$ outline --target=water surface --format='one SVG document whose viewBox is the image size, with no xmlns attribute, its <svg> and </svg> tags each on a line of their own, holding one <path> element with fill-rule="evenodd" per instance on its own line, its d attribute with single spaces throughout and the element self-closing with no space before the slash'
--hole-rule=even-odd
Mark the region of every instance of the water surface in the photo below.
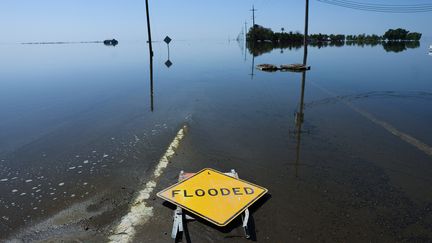
<svg viewBox="0 0 432 243">
<path fill-rule="evenodd" d="M 95 197 L 116 194 L 125 200 L 113 200 L 106 204 L 109 211 L 129 204 L 128 199 L 146 179 L 176 132 L 185 123 L 188 127 L 187 139 L 179 166 L 189 172 L 209 167 L 224 171 L 235 168 L 241 177 L 268 188 L 271 196 L 254 213 L 258 240 L 274 242 L 299 240 L 310 241 L 428 241 L 432 241 L 432 180 L 429 176 L 432 172 L 432 99 L 431 68 L 432 58 L 427 51 L 428 43 L 399 52 L 389 52 L 381 46 L 309 47 L 308 64 L 312 67 L 303 78 L 303 73 L 281 72 L 266 73 L 255 69 L 254 65 L 262 63 L 284 64 L 302 62 L 303 48 L 275 49 L 254 57 L 241 43 L 222 41 L 173 41 L 170 45 L 170 60 L 173 66 L 167 67 L 168 52 L 165 42 L 155 42 L 154 79 L 150 84 L 148 49 L 144 42 L 121 42 L 117 47 L 107 47 L 101 44 L 29 45 L 11 44 L 1 46 L 0 73 L 0 230 L 2 237 L 8 237 L 36 224 L 61 210 Z M 119 218 L 107 216 L 100 234 L 108 233 L 109 225 Z M 212 232 L 203 231 L 198 239 L 213 239 Z"/>
</svg>

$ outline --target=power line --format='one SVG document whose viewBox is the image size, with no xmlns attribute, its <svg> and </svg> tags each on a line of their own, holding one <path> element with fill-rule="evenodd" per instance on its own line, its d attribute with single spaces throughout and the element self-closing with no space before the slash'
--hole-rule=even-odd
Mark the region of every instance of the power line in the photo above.
<svg viewBox="0 0 432 243">
<path fill-rule="evenodd" d="M 383 5 L 369 4 L 349 1 L 337 0 L 317 0 L 324 3 L 338 6 L 353 9 L 367 11 L 379 12 L 396 13 L 406 13 L 427 12 L 432 11 L 432 5 L 421 5 L 423 6 L 415 5 Z"/>
<path fill-rule="evenodd" d="M 432 4 L 405 4 L 401 5 L 389 4 L 380 4 L 372 3 L 358 2 L 346 0 L 317 0 L 317 1 L 328 4 L 346 8 L 358 10 L 374 12 L 395 13 L 411 13 L 428 12 L 432 11 Z"/>
<path fill-rule="evenodd" d="M 391 5 L 385 4 L 373 4 L 369 3 L 357 2 L 346 0 L 318 0 L 331 4 L 341 4 L 353 6 L 361 8 L 372 8 L 386 10 L 419 10 L 428 9 L 432 8 L 432 4 L 417 4 L 403 5 L 399 5 L 389 4 Z"/>
<path fill-rule="evenodd" d="M 331 1 L 335 1 L 335 2 L 339 1 L 340 2 L 344 2 L 349 3 L 363 5 L 368 6 L 372 6 L 389 7 L 425 7 L 432 6 L 432 4 L 426 3 L 408 4 L 389 4 L 373 3 L 359 2 L 348 0 L 329 0 Z"/>
</svg>

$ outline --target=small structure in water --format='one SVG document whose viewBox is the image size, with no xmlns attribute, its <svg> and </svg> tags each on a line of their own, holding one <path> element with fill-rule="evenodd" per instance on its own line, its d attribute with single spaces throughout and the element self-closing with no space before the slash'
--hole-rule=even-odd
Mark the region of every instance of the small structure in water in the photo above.
<svg viewBox="0 0 432 243">
<path fill-rule="evenodd" d="M 288 64 L 280 65 L 280 67 L 277 66 L 272 64 L 260 64 L 256 66 L 256 68 L 262 71 L 272 72 L 280 70 L 281 71 L 288 71 L 301 72 L 305 71 L 310 70 L 310 66 L 308 66 L 301 64 Z"/>
<path fill-rule="evenodd" d="M 280 67 L 281 71 L 303 71 L 310 70 L 310 66 L 308 66 L 301 64 L 287 64 L 285 65 L 281 65 Z"/>
<path fill-rule="evenodd" d="M 103 41 L 104 45 L 110 46 L 114 46 L 118 45 L 118 41 L 115 39 L 111 39 L 113 40 L 105 40 Z"/>
<path fill-rule="evenodd" d="M 266 71 L 270 72 L 277 71 L 279 69 L 276 65 L 270 64 L 260 64 L 256 66 L 256 68 L 262 71 Z"/>
</svg>

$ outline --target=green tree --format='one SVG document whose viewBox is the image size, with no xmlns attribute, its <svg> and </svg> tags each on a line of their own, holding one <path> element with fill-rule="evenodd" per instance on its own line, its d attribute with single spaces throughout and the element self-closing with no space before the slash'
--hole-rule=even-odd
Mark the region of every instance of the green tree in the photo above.
<svg viewBox="0 0 432 243">
<path fill-rule="evenodd" d="M 406 39 L 408 40 L 415 41 L 419 41 L 421 38 L 422 34 L 420 33 L 415 32 L 411 32 L 407 34 Z"/>
<path fill-rule="evenodd" d="M 258 25 L 256 25 L 252 27 L 247 34 L 247 40 L 258 41 L 273 40 L 274 34 L 274 33 L 270 28 L 266 28 L 262 26 Z"/>
<path fill-rule="evenodd" d="M 407 36 L 407 34 L 410 32 L 406 30 L 401 28 L 397 28 L 399 29 L 390 29 L 386 32 L 385 33 L 383 37 L 388 40 L 392 41 L 399 40 L 406 40 Z"/>
</svg>

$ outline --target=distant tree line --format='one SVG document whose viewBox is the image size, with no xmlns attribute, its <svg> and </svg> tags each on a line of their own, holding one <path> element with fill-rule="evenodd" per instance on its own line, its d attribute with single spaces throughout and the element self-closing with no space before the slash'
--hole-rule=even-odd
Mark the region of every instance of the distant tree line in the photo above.
<svg viewBox="0 0 432 243">
<path fill-rule="evenodd" d="M 422 35 L 421 33 L 413 32 L 400 28 L 396 29 L 390 29 L 385 32 L 383 36 L 362 34 L 356 35 L 330 34 L 312 34 L 308 36 L 308 43 L 327 42 L 346 42 L 369 43 L 371 44 L 386 41 L 419 41 Z M 280 32 L 274 32 L 270 29 L 259 25 L 256 25 L 250 28 L 246 36 L 247 42 L 258 42 L 281 43 L 296 43 L 303 42 L 304 38 L 304 35 L 298 32 L 285 32 L 283 27 Z"/>
</svg>

